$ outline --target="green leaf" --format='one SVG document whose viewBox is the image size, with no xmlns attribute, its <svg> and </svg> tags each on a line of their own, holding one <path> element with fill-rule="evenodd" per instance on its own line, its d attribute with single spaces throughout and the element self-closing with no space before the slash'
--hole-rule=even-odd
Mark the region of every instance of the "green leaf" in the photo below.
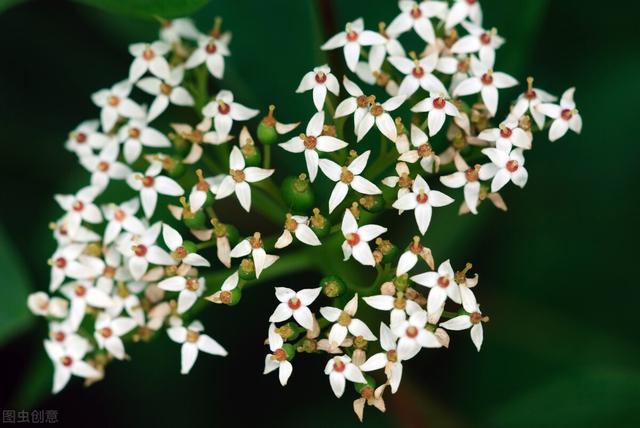
<svg viewBox="0 0 640 428">
<path fill-rule="evenodd" d="M 0 12 L 3 12 L 19 3 L 21 3 L 25 0 L 0 0 Z"/>
<path fill-rule="evenodd" d="M 14 249 L 5 233 L 4 228 L 0 227 L 0 272 L 2 272 L 2 285 L 0 285 L 0 346 L 4 343 L 27 327 L 33 319 L 26 306 L 26 301 L 29 291 L 29 281 L 25 271 Z"/>
<path fill-rule="evenodd" d="M 75 1 L 102 9 L 108 11 L 124 15 L 150 19 L 156 16 L 164 18 L 175 18 L 189 15 L 196 11 L 206 4 L 210 0 L 129 0 L 125 1 L 119 0 L 73 0 Z"/>
</svg>

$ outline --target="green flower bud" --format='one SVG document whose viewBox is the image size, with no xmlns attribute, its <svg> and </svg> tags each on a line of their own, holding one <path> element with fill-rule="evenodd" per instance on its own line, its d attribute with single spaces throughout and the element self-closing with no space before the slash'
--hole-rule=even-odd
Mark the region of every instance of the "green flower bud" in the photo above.
<svg viewBox="0 0 640 428">
<path fill-rule="evenodd" d="M 310 219 L 310 227 L 318 238 L 322 238 L 326 236 L 330 233 L 331 225 L 328 218 L 325 217 L 320 214 L 320 210 L 317 208 L 313 208 L 313 215 Z"/>
<path fill-rule="evenodd" d="M 367 382 L 365 383 L 354 383 L 354 387 L 356 391 L 358 394 L 362 394 L 363 389 L 368 387 L 374 389 L 375 389 L 376 385 L 375 379 L 372 376 L 368 374 L 364 374 L 364 376 Z"/>
<path fill-rule="evenodd" d="M 241 147 L 241 151 L 245 160 L 246 166 L 252 167 L 256 167 L 261 165 L 262 161 L 262 157 L 260 152 L 257 148 L 253 143 L 248 143 Z"/>
<path fill-rule="evenodd" d="M 200 229 L 204 228 L 205 222 L 205 218 L 204 211 L 200 210 L 196 212 L 192 212 L 189 205 L 186 200 L 186 199 L 183 195 L 180 199 L 180 203 L 182 204 L 183 208 L 182 218 L 183 222 L 188 228 L 193 229 Z"/>
<path fill-rule="evenodd" d="M 321 279 L 320 284 L 322 288 L 323 292 L 327 297 L 332 298 L 338 297 L 344 293 L 347 287 L 344 281 L 338 276 L 332 275 Z"/>
<path fill-rule="evenodd" d="M 285 343 L 282 347 L 282 348 L 285 352 L 287 356 L 287 360 L 291 361 L 295 356 L 296 352 L 294 346 L 288 343 Z"/>
<path fill-rule="evenodd" d="M 244 280 L 252 280 L 256 279 L 256 275 L 253 260 L 249 258 L 244 258 L 241 262 L 238 271 L 240 278 Z"/>
<path fill-rule="evenodd" d="M 185 171 L 185 166 L 183 162 L 179 160 L 172 157 L 169 157 L 163 160 L 163 165 L 164 169 L 168 172 L 169 176 L 173 178 L 179 178 L 183 176 Z"/>
<path fill-rule="evenodd" d="M 241 288 L 237 287 L 232 290 L 228 291 L 220 291 L 220 299 L 222 303 L 229 306 L 233 306 L 239 303 L 242 294 L 240 289 Z"/>
<path fill-rule="evenodd" d="M 278 134 L 276 128 L 276 121 L 273 115 L 275 109 L 275 105 L 270 105 L 268 114 L 260 123 L 257 130 L 257 136 L 260 142 L 265 145 L 271 145 L 276 143 L 278 139 Z"/>
<path fill-rule="evenodd" d="M 395 286 L 397 291 L 402 291 L 406 290 L 409 281 L 408 276 L 408 274 L 404 274 L 400 276 L 395 278 L 394 277 L 393 283 Z"/>
<path fill-rule="evenodd" d="M 376 195 L 365 195 L 359 199 L 359 205 L 367 211 L 371 213 L 377 213 L 383 210 L 385 206 L 385 202 L 383 196 L 380 194 Z"/>
<path fill-rule="evenodd" d="M 302 343 L 298 350 L 300 352 L 312 353 L 316 351 L 317 349 L 317 342 L 313 339 L 305 338 Z"/>
<path fill-rule="evenodd" d="M 306 174 L 300 174 L 298 178 L 292 177 L 288 177 L 284 179 L 281 187 L 282 189 L 282 195 L 286 204 L 291 207 L 292 211 L 303 213 L 308 212 L 313 207 L 315 199 L 314 193 Z"/>
</svg>

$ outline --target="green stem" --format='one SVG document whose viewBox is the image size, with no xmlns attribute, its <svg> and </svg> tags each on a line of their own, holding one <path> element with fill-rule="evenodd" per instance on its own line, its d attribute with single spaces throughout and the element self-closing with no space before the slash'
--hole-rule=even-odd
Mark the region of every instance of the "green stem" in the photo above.
<svg viewBox="0 0 640 428">
<path fill-rule="evenodd" d="M 271 146 L 269 145 L 264 145 L 263 160 L 263 168 L 266 169 L 270 169 L 271 161 Z"/>
</svg>

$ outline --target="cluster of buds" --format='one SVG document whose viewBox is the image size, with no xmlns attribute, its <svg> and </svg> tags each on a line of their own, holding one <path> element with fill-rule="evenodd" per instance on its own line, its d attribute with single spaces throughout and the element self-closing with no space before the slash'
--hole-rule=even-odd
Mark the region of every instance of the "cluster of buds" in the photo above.
<svg viewBox="0 0 640 428">
<path fill-rule="evenodd" d="M 209 95 L 209 78 L 222 79 L 232 35 L 221 31 L 219 18 L 210 32 L 202 35 L 188 18 L 162 22 L 159 41 L 130 45 L 132 62 L 127 79 L 92 95 L 100 111 L 100 119 L 85 121 L 70 133 L 66 146 L 90 174 L 89 184 L 74 194 L 54 197 L 65 213 L 51 225 L 59 248 L 52 255 L 49 293 L 39 292 L 28 297 L 31 311 L 48 319 L 50 332 L 44 346 L 54 365 L 53 392 L 59 392 L 74 374 L 90 383 L 102 378 L 109 361 L 127 359 L 125 343 L 148 340 L 164 329 L 169 339 L 181 345 L 181 373 L 189 373 L 200 352 L 223 356 L 228 352 L 208 335 L 195 316 L 210 303 L 237 305 L 248 287 L 301 268 L 326 273 L 319 287 L 303 289 L 274 288 L 278 304 L 269 320 L 264 374 L 278 370 L 280 384 L 286 385 L 293 371 L 292 360 L 304 353 L 328 353 L 325 369 L 333 394 L 342 397 L 347 381 L 355 384 L 354 410 L 362 421 L 365 404 L 385 411 L 384 391 L 396 392 L 401 384 L 403 362 L 415 357 L 423 348 L 449 348 L 449 331 L 468 330 L 478 351 L 483 342 L 483 324 L 489 320 L 481 311 L 474 292 L 479 275 L 470 275 L 471 263 L 456 271 L 448 259 L 437 266 L 427 242 L 435 210 L 454 203 L 456 196 L 446 189 L 461 189 L 459 214 L 478 214 L 481 203 L 488 198 L 498 209 L 507 210 L 499 191 L 510 182 L 523 188 L 529 178 L 523 153 L 532 148 L 533 134 L 547 130 L 552 142 L 570 130 L 580 133 L 582 122 L 573 100 L 573 87 L 559 99 L 533 86 L 533 78 L 498 123 L 499 90 L 519 84 L 512 76 L 493 70 L 497 50 L 505 43 L 495 29 L 483 29 L 479 1 L 399 1 L 400 14 L 377 31 L 366 30 L 362 18 L 349 23 L 322 46 L 322 50 L 342 49 L 349 75 L 339 79 L 326 64 L 304 74 L 296 93 L 310 92 L 316 110 L 303 131 L 291 136 L 300 123 L 278 123 L 272 105 L 251 136 L 250 121 L 260 113 L 239 103 L 228 89 Z M 401 250 L 391 226 L 377 225 L 385 212 L 414 212 L 416 236 Z M 275 146 L 305 159 L 297 175 L 276 181 L 270 153 Z M 255 212 L 284 232 L 273 237 L 237 226 L 235 204 L 251 215 Z M 325 270 L 334 263 L 348 264 L 350 269 L 375 270 L 378 276 L 368 284 L 353 284 Z M 172 123 L 162 130 L 159 119 L 169 117 L 172 109 L 189 110 L 195 119 L 190 123 Z M 370 328 L 371 317 L 358 317 L 359 301 L 385 314 Z M 317 203 L 314 188 L 321 181 L 333 187 L 327 201 Z M 419 53 L 406 51 L 399 39 L 412 37 L 425 48 Z M 379 150 L 367 142 L 373 133 L 380 135 Z M 149 108 L 131 96 L 147 94 Z M 315 310 L 311 308 L 318 298 L 327 302 Z M 341 83 L 347 96 L 340 101 Z"/>
</svg>

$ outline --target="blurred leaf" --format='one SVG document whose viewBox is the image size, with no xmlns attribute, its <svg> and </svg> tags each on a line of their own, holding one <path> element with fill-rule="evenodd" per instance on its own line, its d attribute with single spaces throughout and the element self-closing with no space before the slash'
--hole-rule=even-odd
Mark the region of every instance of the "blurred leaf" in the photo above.
<svg viewBox="0 0 640 428">
<path fill-rule="evenodd" d="M 0 12 L 2 12 L 19 3 L 23 2 L 25 0 L 0 0 Z"/>
<path fill-rule="evenodd" d="M 133 16 L 150 19 L 156 16 L 164 18 L 175 18 L 189 15 L 205 5 L 210 0 L 129 0 L 125 1 L 119 0 L 75 0 L 75 1 L 96 7 L 107 11 L 129 16 Z"/>
<path fill-rule="evenodd" d="M 2 286 L 0 286 L 0 345 L 4 343 L 16 334 L 24 329 L 33 320 L 26 306 L 26 301 L 29 290 L 29 281 L 24 270 L 21 262 L 18 258 L 13 245 L 9 242 L 4 230 L 4 228 L 0 227 L 0 271 L 2 275 Z"/>
<path fill-rule="evenodd" d="M 32 357 L 24 378 L 21 382 L 19 387 L 12 398 L 11 405 L 16 408 L 33 408 L 42 401 L 51 387 L 52 377 L 52 364 L 43 348 L 39 348 L 35 356 Z"/>
</svg>

